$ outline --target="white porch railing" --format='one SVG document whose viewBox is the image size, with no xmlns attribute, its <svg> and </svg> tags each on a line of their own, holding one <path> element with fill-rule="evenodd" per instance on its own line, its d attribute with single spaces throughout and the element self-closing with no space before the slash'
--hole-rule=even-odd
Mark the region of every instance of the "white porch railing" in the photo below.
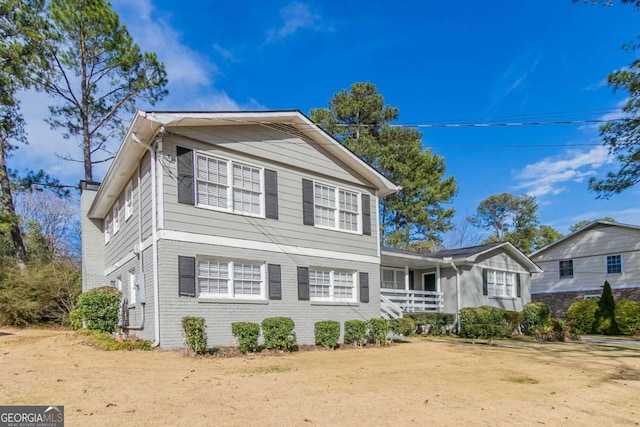
<svg viewBox="0 0 640 427">
<path fill-rule="evenodd" d="M 380 296 L 381 302 L 380 306 L 381 312 L 381 317 L 385 319 L 394 319 L 403 317 L 403 312 L 402 308 L 385 296 L 381 294 Z"/>
<path fill-rule="evenodd" d="M 381 312 L 384 299 L 385 299 L 397 306 L 405 313 L 434 312 L 443 312 L 443 296 L 442 292 L 426 291 L 415 290 L 393 289 L 381 288 Z"/>
</svg>

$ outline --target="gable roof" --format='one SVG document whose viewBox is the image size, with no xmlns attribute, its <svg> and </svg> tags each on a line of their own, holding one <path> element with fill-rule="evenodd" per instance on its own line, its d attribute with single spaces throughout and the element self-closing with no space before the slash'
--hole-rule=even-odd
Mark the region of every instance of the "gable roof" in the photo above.
<svg viewBox="0 0 640 427">
<path fill-rule="evenodd" d="M 104 218 L 114 201 L 126 184 L 141 157 L 157 135 L 166 127 L 209 126 L 255 124 L 265 125 L 320 144 L 331 154 L 351 168 L 374 186 L 381 197 L 399 191 L 400 188 L 366 163 L 319 127 L 301 112 L 297 110 L 282 110 L 278 111 L 244 111 L 222 112 L 172 111 L 137 111 L 126 133 L 122 143 L 100 187 L 88 214 L 90 218 Z"/>
<path fill-rule="evenodd" d="M 396 249 L 383 247 L 381 251 L 383 255 L 392 256 L 416 260 L 421 259 L 427 262 L 432 262 L 436 264 L 446 265 L 452 262 L 457 263 L 475 263 L 480 256 L 502 249 L 527 268 L 529 272 L 542 272 L 539 266 L 510 242 L 498 242 L 475 246 L 448 250 L 426 254 L 422 254 Z"/>
<path fill-rule="evenodd" d="M 596 220 L 585 226 L 557 240 L 530 254 L 530 258 L 536 256 L 577 235 L 585 232 L 598 226 L 613 226 L 618 227 L 627 228 L 640 231 L 640 226 L 628 224 L 606 221 L 600 220 Z"/>
</svg>

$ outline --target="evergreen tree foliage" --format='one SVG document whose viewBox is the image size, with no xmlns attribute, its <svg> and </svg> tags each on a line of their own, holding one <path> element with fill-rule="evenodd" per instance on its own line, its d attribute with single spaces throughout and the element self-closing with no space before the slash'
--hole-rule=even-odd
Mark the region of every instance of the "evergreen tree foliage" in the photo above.
<svg viewBox="0 0 640 427">
<path fill-rule="evenodd" d="M 394 247 L 406 247 L 414 241 L 427 240 L 439 243 L 441 234 L 450 229 L 454 211 L 449 205 L 458 189 L 454 177 L 445 177 L 446 172 L 444 158 L 422 147 L 422 134 L 414 129 L 390 126 L 391 122 L 397 119 L 399 114 L 398 108 L 386 105 L 383 96 L 378 93 L 375 84 L 362 82 L 353 84 L 348 91 L 344 88 L 329 101 L 329 108 L 313 109 L 310 118 L 346 147 L 394 183 L 402 187 L 401 191 L 383 198 L 380 203 L 381 236 L 383 244 Z"/>
<path fill-rule="evenodd" d="M 535 197 L 524 194 L 519 196 L 507 192 L 490 196 L 480 203 L 475 214 L 468 219 L 475 227 L 491 230 L 492 234 L 482 243 L 488 243 L 504 241 L 509 241 L 526 254 L 528 254 L 545 246 L 562 237 L 558 231 L 547 225 L 539 225 L 538 206 Z"/>
<path fill-rule="evenodd" d="M 598 308 L 595 314 L 594 329 L 595 333 L 607 335 L 617 335 L 617 327 L 615 319 L 615 303 L 610 284 L 605 280 L 603 287 L 602 295 L 598 303 Z"/>
<path fill-rule="evenodd" d="M 49 22 L 52 28 L 51 47 L 45 54 L 53 64 L 52 72 L 43 72 L 40 77 L 46 91 L 55 98 L 56 103 L 50 107 L 51 116 L 48 123 L 55 129 L 63 129 L 65 138 L 79 138 L 82 148 L 85 180 L 93 181 L 93 165 L 111 160 L 112 155 L 108 153 L 107 144 L 112 138 L 119 138 L 123 131 L 122 113 L 135 111 L 136 102 L 143 101 L 153 105 L 167 94 L 165 87 L 167 83 L 165 68 L 154 53 L 143 53 L 106 0 L 52 0 L 48 5 Z"/>
</svg>

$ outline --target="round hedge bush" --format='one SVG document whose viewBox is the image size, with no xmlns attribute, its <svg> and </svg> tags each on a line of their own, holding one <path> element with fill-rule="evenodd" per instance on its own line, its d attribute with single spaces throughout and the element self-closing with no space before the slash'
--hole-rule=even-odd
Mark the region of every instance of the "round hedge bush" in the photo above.
<svg viewBox="0 0 640 427">
<path fill-rule="evenodd" d="M 598 308 L 598 299 L 590 298 L 591 299 L 579 300 L 572 303 L 567 312 L 567 317 L 571 325 L 573 332 L 577 334 L 588 334 L 592 333 L 595 320 L 595 314 Z"/>
<path fill-rule="evenodd" d="M 627 299 L 622 299 L 616 303 L 614 313 L 619 333 L 623 335 L 632 336 L 640 333 L 640 302 Z"/>
</svg>

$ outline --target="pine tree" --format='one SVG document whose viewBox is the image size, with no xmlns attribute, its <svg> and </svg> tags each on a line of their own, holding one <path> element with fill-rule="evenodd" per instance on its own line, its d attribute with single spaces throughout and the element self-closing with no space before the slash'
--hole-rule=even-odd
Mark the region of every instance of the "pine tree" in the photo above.
<svg viewBox="0 0 640 427">
<path fill-rule="evenodd" d="M 615 303 L 610 284 L 605 280 L 603 287 L 602 295 L 598 303 L 598 308 L 595 314 L 594 331 L 596 333 L 607 335 L 617 335 L 617 327 L 614 314 L 615 308 Z"/>
</svg>

